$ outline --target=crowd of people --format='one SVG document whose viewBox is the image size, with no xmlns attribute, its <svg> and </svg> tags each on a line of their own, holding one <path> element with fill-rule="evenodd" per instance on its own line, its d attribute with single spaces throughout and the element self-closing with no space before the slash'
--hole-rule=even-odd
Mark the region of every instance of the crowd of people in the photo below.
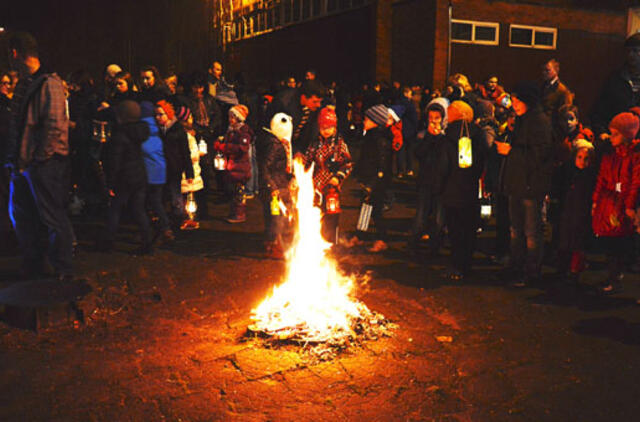
<svg viewBox="0 0 640 422">
<path fill-rule="evenodd" d="M 558 273 L 574 284 L 586 266 L 585 252 L 595 237 L 608 256 L 609 272 L 600 289 L 606 294 L 618 290 L 628 258 L 640 253 L 636 240 L 639 228 L 640 150 L 637 146 L 640 126 L 640 34 L 625 41 L 626 64 L 608 79 L 588 119 L 582 119 L 572 91 L 559 80 L 560 63 L 552 59 L 542 65 L 542 82 L 522 81 L 505 90 L 494 73 L 473 86 L 464 74 L 451 74 L 442 90 L 378 82 L 353 89 L 319 81 L 310 69 L 299 83 L 293 75 L 272 87 L 250 89 L 240 72 L 230 84 L 223 75 L 223 65 L 215 60 L 207 70 L 162 76 L 155 66 L 144 66 L 134 74 L 116 64 L 106 65 L 101 85 L 81 69 L 63 78 L 40 65 L 36 39 L 20 31 L 9 38 L 9 55 L 13 71 L 0 72 L 0 152 L 4 166 L 0 188 L 3 236 L 13 230 L 24 255 L 23 276 L 32 278 L 44 272 L 44 253 L 60 280 L 72 279 L 75 236 L 69 215 L 82 213 L 104 218 L 104 231 L 95 244 L 101 251 L 113 250 L 120 220 L 125 211 L 138 224 L 142 241 L 135 254 L 150 254 L 158 242 L 173 242 L 178 231 L 199 229 L 200 221 L 211 218 L 208 202 L 214 190 L 227 196 L 230 206 L 226 221 L 232 224 L 246 222 L 246 202 L 257 196 L 263 204 L 266 255 L 282 259 L 287 248 L 291 205 L 297 186 L 293 172 L 293 159 L 313 167 L 318 206 L 323 210 L 323 234 L 328 241 L 339 243 L 339 196 L 344 181 L 353 174 L 362 190 L 362 206 L 355 237 L 341 241 L 353 245 L 373 231 L 371 253 L 387 249 L 388 224 L 385 215 L 393 202 L 393 180 L 412 178 L 416 181 L 416 214 L 408 236 L 408 250 L 417 252 L 426 239 L 430 253 L 438 254 L 447 234 L 451 251 L 450 279 L 458 280 L 470 275 L 477 231 L 481 225 L 481 205 L 491 205 L 497 226 L 493 259 L 505 265 L 505 275 L 518 287 L 540 279 L 544 252 L 544 224 L 551 226 L 551 248 Z M 48 230 L 48 249 L 40 247 L 40 226 Z M 370 217 L 376 230 L 367 229 Z"/>
</svg>

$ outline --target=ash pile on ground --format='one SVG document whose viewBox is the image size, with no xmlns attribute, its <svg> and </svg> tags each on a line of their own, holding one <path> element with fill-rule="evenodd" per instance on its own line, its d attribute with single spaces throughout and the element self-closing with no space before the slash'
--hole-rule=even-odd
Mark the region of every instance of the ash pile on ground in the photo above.
<svg viewBox="0 0 640 422">
<path fill-rule="evenodd" d="M 394 331 L 398 326 L 379 313 L 368 309 L 362 302 L 356 302 L 360 316 L 352 320 L 350 330 L 336 329 L 329 334 L 318 333 L 312 330 L 305 324 L 289 327 L 285 327 L 275 330 L 260 330 L 255 323 L 248 327 L 243 340 L 257 342 L 259 346 L 266 348 L 292 347 L 297 348 L 299 352 L 312 361 L 326 361 L 331 360 L 347 350 L 361 347 L 365 341 L 374 341 L 382 337 L 391 337 Z"/>
</svg>

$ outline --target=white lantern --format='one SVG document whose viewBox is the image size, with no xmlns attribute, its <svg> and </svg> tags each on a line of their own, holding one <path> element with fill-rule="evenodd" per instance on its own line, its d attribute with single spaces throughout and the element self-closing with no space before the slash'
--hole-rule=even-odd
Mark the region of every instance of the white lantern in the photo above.
<svg viewBox="0 0 640 422">
<path fill-rule="evenodd" d="M 214 158 L 214 166 L 216 170 L 221 171 L 225 170 L 227 165 L 227 161 L 226 157 L 221 153 L 223 152 L 218 152 Z"/>
<path fill-rule="evenodd" d="M 189 192 L 187 196 L 187 198 L 185 208 L 190 220 L 194 220 L 193 219 L 197 210 L 197 204 L 194 198 L 194 196 L 193 192 Z"/>
<path fill-rule="evenodd" d="M 204 139 L 201 139 L 198 144 L 199 153 L 202 155 L 206 155 L 208 151 L 207 143 L 206 143 Z"/>
</svg>

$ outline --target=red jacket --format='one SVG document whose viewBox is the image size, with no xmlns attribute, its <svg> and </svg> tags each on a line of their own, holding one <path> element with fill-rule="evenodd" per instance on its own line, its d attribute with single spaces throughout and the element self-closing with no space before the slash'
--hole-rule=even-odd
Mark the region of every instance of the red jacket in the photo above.
<svg viewBox="0 0 640 422">
<path fill-rule="evenodd" d="M 251 176 L 251 166 L 249 156 L 249 150 L 251 145 L 254 141 L 254 134 L 250 127 L 246 124 L 242 124 L 240 127 L 234 130 L 230 128 L 226 134 L 222 143 L 216 142 L 213 148 L 223 153 L 227 159 L 227 164 L 226 169 L 232 182 L 239 182 L 244 183 L 248 181 Z"/>
<path fill-rule="evenodd" d="M 631 235 L 634 231 L 633 222 L 626 214 L 625 209 L 635 209 L 640 185 L 640 153 L 633 151 L 632 145 L 620 145 L 612 152 L 604 156 L 601 163 L 593 196 L 593 202 L 595 206 L 592 222 L 593 231 L 598 236 L 622 237 Z"/>
</svg>

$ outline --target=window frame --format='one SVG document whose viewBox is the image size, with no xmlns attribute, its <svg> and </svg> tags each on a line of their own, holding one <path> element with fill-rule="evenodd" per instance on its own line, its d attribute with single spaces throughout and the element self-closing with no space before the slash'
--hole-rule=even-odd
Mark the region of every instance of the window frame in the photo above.
<svg viewBox="0 0 640 422">
<path fill-rule="evenodd" d="M 470 44 L 493 46 L 498 46 L 500 41 L 500 22 L 480 21 L 457 19 L 452 19 L 451 22 L 452 27 L 451 36 L 451 43 Z M 460 24 L 468 24 L 472 25 L 472 40 L 462 40 L 453 38 L 453 25 L 457 23 Z M 495 28 L 495 41 L 479 40 L 475 40 L 476 34 L 476 26 Z"/>
<path fill-rule="evenodd" d="M 509 24 L 509 47 L 520 48 L 545 49 L 543 50 L 556 50 L 557 48 L 558 29 L 553 27 L 546 27 L 529 25 L 515 24 Z M 512 43 L 512 29 L 527 29 L 532 31 L 531 43 L 530 45 L 520 44 L 516 44 Z M 535 41 L 536 33 L 537 31 L 547 33 L 553 33 L 553 46 L 545 45 L 536 45 Z"/>
</svg>

